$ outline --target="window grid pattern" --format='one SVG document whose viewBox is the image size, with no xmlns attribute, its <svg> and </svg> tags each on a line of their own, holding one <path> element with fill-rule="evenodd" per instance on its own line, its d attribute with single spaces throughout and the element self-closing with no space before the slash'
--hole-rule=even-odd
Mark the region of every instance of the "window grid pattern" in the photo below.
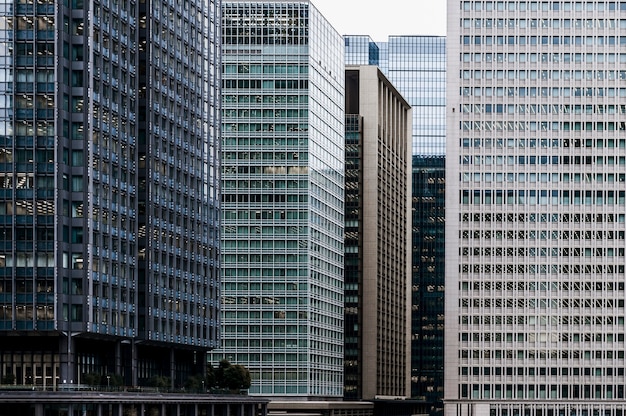
<svg viewBox="0 0 626 416">
<path fill-rule="evenodd" d="M 301 396 L 341 396 L 343 384 L 343 233 L 344 134 L 343 51 L 342 39 L 309 2 L 264 2 L 230 1 L 223 4 L 223 136 L 222 317 L 222 348 L 211 354 L 214 363 L 225 357 L 248 367 L 252 374 L 251 394 Z"/>
<path fill-rule="evenodd" d="M 623 247 L 625 131 L 620 117 L 626 98 L 618 69 L 623 58 L 619 49 L 624 2 L 602 1 L 573 2 L 567 1 L 448 1 L 452 29 L 449 38 L 448 112 L 447 233 L 455 242 L 447 247 L 446 318 L 446 340 L 451 347 L 446 353 L 446 397 L 469 405 L 475 410 L 507 415 L 522 411 L 522 405 L 474 405 L 473 400 L 513 399 L 541 404 L 523 407 L 526 414 L 590 414 L 589 406 L 571 403 L 577 400 L 594 400 L 598 406 L 593 413 L 622 414 L 622 404 L 609 404 L 607 400 L 624 399 L 624 254 Z M 560 405 L 546 403 L 557 398 Z"/>
<path fill-rule="evenodd" d="M 152 341 L 177 343 L 206 348 L 218 346 L 219 308 L 215 301 L 219 290 L 219 158 L 220 148 L 219 133 L 220 111 L 219 101 L 220 79 L 218 74 L 221 39 L 219 30 L 221 13 L 220 2 L 211 0 L 206 2 L 156 3 L 141 9 L 138 38 L 140 58 L 148 64 L 139 84 L 138 96 L 145 108 L 147 120 L 139 126 L 138 174 L 139 190 L 138 214 L 139 268 L 144 284 L 140 289 L 141 306 L 139 328 L 142 336 Z"/>
<path fill-rule="evenodd" d="M 410 104 L 413 112 L 413 155 L 428 155 L 433 156 L 445 154 L 445 122 L 446 38 L 434 36 L 390 36 L 387 42 L 373 42 L 369 36 L 350 35 L 345 37 L 347 64 L 364 65 L 378 65 L 386 76 Z"/>
</svg>

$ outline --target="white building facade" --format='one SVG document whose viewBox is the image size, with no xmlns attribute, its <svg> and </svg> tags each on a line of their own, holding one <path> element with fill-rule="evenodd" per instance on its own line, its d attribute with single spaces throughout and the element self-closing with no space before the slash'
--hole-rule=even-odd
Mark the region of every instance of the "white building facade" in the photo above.
<svg viewBox="0 0 626 416">
<path fill-rule="evenodd" d="M 621 415 L 625 412 L 624 307 L 624 245 L 626 212 L 626 122 L 626 1 L 448 1 L 448 122 L 446 212 L 446 331 L 445 390 L 446 415 Z"/>
</svg>

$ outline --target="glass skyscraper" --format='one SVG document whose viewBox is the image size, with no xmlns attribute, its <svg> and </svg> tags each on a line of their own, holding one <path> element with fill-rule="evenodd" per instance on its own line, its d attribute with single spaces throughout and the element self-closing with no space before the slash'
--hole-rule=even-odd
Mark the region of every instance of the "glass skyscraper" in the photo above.
<svg viewBox="0 0 626 416">
<path fill-rule="evenodd" d="M 222 348 L 212 354 L 214 363 L 224 357 L 251 370 L 253 383 L 249 393 L 278 396 L 309 397 L 336 397 L 342 395 L 343 380 L 344 122 L 344 41 L 309 1 L 273 1 L 269 2 L 227 1 L 223 3 L 223 158 L 222 167 L 223 205 Z"/>
<path fill-rule="evenodd" d="M 412 261 L 413 269 L 412 304 L 411 391 L 412 397 L 440 409 L 442 404 L 444 379 L 444 344 L 443 340 L 444 330 L 445 256 L 445 156 L 418 156 L 414 155 L 412 163 L 413 172 L 412 189 L 413 204 L 412 221 Z M 428 412 L 433 409 L 423 409 Z"/>
<path fill-rule="evenodd" d="M 424 401 L 424 412 L 440 407 L 443 396 L 443 353 L 444 265 L 444 249 L 445 133 L 446 129 L 445 108 L 446 38 L 434 36 L 390 36 L 387 42 L 375 42 L 368 36 L 351 36 L 345 36 L 347 64 L 377 65 L 412 106 L 413 118 L 412 144 L 413 160 L 413 233 L 412 261 L 413 267 L 412 308 L 411 397 Z"/>
<path fill-rule="evenodd" d="M 156 374 L 170 377 L 172 384 L 182 383 L 187 375 L 203 370 L 197 359 L 217 343 L 219 321 L 218 308 L 219 179 L 218 172 L 220 17 L 219 1 L 174 3 L 127 0 L 24 1 L 0 3 L 0 66 L 2 94 L 0 116 L 0 372 L 4 380 L 49 387 L 64 383 L 80 383 L 86 374 L 118 374 L 128 386 L 140 384 Z"/>
<path fill-rule="evenodd" d="M 346 63 L 353 65 L 377 65 L 411 105 L 413 110 L 413 155 L 445 155 L 445 140 L 446 136 L 445 115 L 446 49 L 446 38 L 438 36 L 390 36 L 387 42 L 375 42 L 368 36 L 350 36 L 345 36 L 346 54 Z"/>
<path fill-rule="evenodd" d="M 626 112 L 626 3 L 610 1 L 449 1 L 448 100 L 446 287 L 446 415 L 621 415 L 626 409 L 625 387 L 624 226 L 626 215 L 626 124 L 623 117 Z"/>
</svg>

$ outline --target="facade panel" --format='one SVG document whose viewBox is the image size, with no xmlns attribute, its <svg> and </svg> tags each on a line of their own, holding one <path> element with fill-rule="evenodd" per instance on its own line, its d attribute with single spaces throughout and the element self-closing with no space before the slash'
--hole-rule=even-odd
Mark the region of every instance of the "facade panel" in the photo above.
<svg viewBox="0 0 626 416">
<path fill-rule="evenodd" d="M 17 384 L 55 385 L 81 382 L 87 373 L 122 375 L 125 383 L 135 385 L 164 370 L 173 382 L 192 370 L 193 357 L 174 369 L 175 350 L 182 345 L 201 353 L 216 344 L 219 321 L 217 298 L 218 289 L 219 197 L 218 167 L 219 143 L 219 2 L 194 2 L 174 7 L 167 2 L 105 1 L 4 2 L 0 7 L 3 24 L 0 36 L 3 99 L 0 114 L 0 315 L 0 373 Z M 137 354 L 139 339 L 169 352 L 162 370 L 144 354 Z"/>
<path fill-rule="evenodd" d="M 411 278 L 410 197 L 411 175 L 411 107 L 375 66 L 346 66 L 346 73 L 346 281 L 346 330 L 345 397 L 349 399 L 404 399 L 410 396 L 410 282 Z"/>
<path fill-rule="evenodd" d="M 344 67 L 342 39 L 308 1 L 279 1 L 267 2 L 227 1 L 223 7 L 223 171 L 223 281 L 222 288 L 223 347 L 212 354 L 214 361 L 226 358 L 250 368 L 253 381 L 250 393 L 276 396 L 341 397 L 343 382 L 343 344 L 344 114 Z"/>
<path fill-rule="evenodd" d="M 621 48 L 626 16 L 625 3 L 606 1 L 569 2 L 500 1 L 448 1 L 449 24 L 448 73 L 448 139 L 446 271 L 446 414 L 592 414 L 621 414 L 624 410 L 624 238 L 626 134 L 622 115 L 626 107 L 626 86 L 621 73 L 626 59 Z"/>
</svg>

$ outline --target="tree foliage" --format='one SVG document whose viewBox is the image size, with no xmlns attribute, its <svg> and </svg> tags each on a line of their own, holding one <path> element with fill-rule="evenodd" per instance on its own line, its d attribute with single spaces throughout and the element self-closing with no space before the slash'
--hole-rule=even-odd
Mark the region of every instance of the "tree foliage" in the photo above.
<svg viewBox="0 0 626 416">
<path fill-rule="evenodd" d="M 214 370 L 215 378 L 215 387 L 224 389 L 235 390 L 248 389 L 251 384 L 251 378 L 249 370 L 245 367 L 241 365 L 232 365 L 227 359 L 222 359 L 220 362 L 218 367 Z"/>
<path fill-rule="evenodd" d="M 212 388 L 216 387 L 216 375 L 215 370 L 211 363 L 209 363 L 207 367 L 206 380 L 207 386 L 208 388 Z"/>
<path fill-rule="evenodd" d="M 100 386 L 119 387 L 124 385 L 122 375 L 109 373 L 110 374 L 103 375 L 96 373 L 88 373 L 84 374 L 82 379 L 84 384 L 91 386 Z"/>
<path fill-rule="evenodd" d="M 16 377 L 15 375 L 11 373 L 6 373 L 2 378 L 1 384 L 9 384 L 11 385 L 15 383 Z"/>
<path fill-rule="evenodd" d="M 168 388 L 171 386 L 171 382 L 169 377 L 161 376 L 154 376 L 149 380 L 149 384 L 151 387 L 162 388 Z"/>
<path fill-rule="evenodd" d="M 203 388 L 206 388 L 205 383 L 205 376 L 204 378 L 202 374 L 195 374 L 197 375 L 190 376 L 185 383 L 185 388 L 190 391 L 196 391 L 200 392 L 203 391 Z"/>
</svg>

